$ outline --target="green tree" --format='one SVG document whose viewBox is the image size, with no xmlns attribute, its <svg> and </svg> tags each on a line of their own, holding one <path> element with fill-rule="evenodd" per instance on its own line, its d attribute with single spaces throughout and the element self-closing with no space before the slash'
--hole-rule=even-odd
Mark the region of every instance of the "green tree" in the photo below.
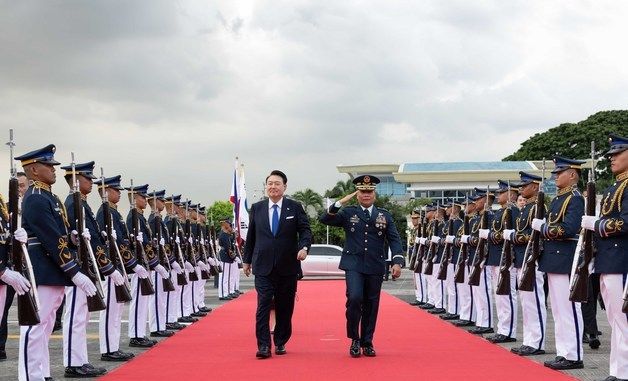
<svg viewBox="0 0 628 381">
<path fill-rule="evenodd" d="M 595 141 L 597 163 L 596 167 L 597 181 L 597 187 L 600 192 L 613 182 L 613 177 L 609 160 L 602 155 L 608 150 L 608 134 L 613 133 L 623 136 L 628 136 L 628 110 L 616 110 L 612 111 L 602 111 L 590 116 L 586 120 L 575 123 L 564 123 L 545 132 L 536 134 L 523 142 L 517 151 L 502 160 L 506 161 L 551 159 L 555 155 L 565 156 L 570 158 L 585 159 L 590 157 L 590 147 L 591 141 Z M 585 177 L 582 182 L 586 181 Z"/>
<path fill-rule="evenodd" d="M 324 193 L 324 197 L 327 197 L 333 199 L 337 199 L 354 192 L 356 190 L 354 185 L 351 179 L 344 181 L 338 181 L 333 188 L 328 190 Z"/>
<path fill-rule="evenodd" d="M 218 230 L 220 227 L 220 220 L 227 218 L 232 218 L 233 214 L 233 204 L 228 201 L 215 201 L 207 210 L 207 217 L 208 221 L 213 221 L 214 227 Z"/>
<path fill-rule="evenodd" d="M 413 209 L 424 206 L 431 203 L 433 199 L 427 198 L 420 198 L 416 199 L 412 198 L 403 208 L 404 213 L 409 214 L 411 213 Z"/>
<path fill-rule="evenodd" d="M 295 192 L 291 197 L 293 199 L 300 202 L 309 216 L 315 216 L 321 212 L 324 208 L 322 196 L 317 193 L 308 187 L 307 189 L 300 191 Z"/>
</svg>

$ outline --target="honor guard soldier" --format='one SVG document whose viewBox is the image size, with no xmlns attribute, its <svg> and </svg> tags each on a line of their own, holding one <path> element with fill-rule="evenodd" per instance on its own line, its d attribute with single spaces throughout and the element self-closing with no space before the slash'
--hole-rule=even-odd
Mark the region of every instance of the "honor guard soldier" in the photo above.
<svg viewBox="0 0 628 381">
<path fill-rule="evenodd" d="M 326 213 L 321 216 L 320 221 L 327 225 L 342 227 L 345 232 L 346 240 L 339 266 L 345 272 L 347 291 L 346 315 L 347 319 L 347 335 L 352 341 L 349 352 L 352 357 L 360 357 L 360 347 L 365 356 L 372 357 L 376 355 L 373 345 L 373 341 L 379 305 L 381 287 L 386 269 L 384 248 L 386 240 L 392 253 L 392 279 L 399 278 L 404 262 L 404 257 L 400 238 L 391 215 L 387 210 L 374 207 L 376 185 L 381 181 L 374 176 L 362 175 L 353 180 L 357 191 L 344 197 L 332 205 Z M 347 206 L 341 209 L 342 205 L 347 202 L 357 194 L 358 205 Z"/>
<path fill-rule="evenodd" d="M 456 242 L 458 246 L 466 245 L 467 255 L 467 259 L 460 264 L 464 267 L 464 277 L 463 282 L 457 285 L 457 290 L 460 304 L 459 313 L 459 319 L 451 322 L 455 325 L 461 327 L 468 326 L 473 326 L 476 319 L 476 311 L 474 306 L 473 293 L 473 286 L 468 285 L 470 270 L 470 264 L 473 260 L 472 253 L 472 248 L 468 244 L 468 240 L 472 223 L 475 217 L 475 206 L 473 196 L 467 196 L 465 202 L 465 217 L 469 222 L 469 230 L 465 236 L 463 232 L 464 225 L 458 231 Z M 458 256 L 463 255 L 459 251 Z M 456 258 L 456 264 L 460 259 Z"/>
<path fill-rule="evenodd" d="M 451 255 L 447 264 L 445 284 L 446 286 L 448 299 L 447 306 L 447 313 L 439 317 L 444 320 L 457 320 L 460 318 L 459 311 L 460 301 L 458 291 L 458 286 L 454 281 L 454 275 L 456 267 L 456 262 L 459 254 L 456 248 L 456 241 L 460 236 L 463 222 L 460 217 L 462 205 L 455 200 L 453 198 L 447 206 L 446 212 L 448 216 L 447 230 L 445 238 L 445 250 L 449 250 L 450 253 L 445 252 L 444 255 Z M 441 266 L 445 265 L 441 260 Z M 451 231 L 448 230 L 451 225 Z"/>
<path fill-rule="evenodd" d="M 606 309 L 607 318 L 611 327 L 610 376 L 605 380 L 628 380 L 628 321 L 626 311 L 622 311 L 622 300 L 624 304 L 628 302 L 627 288 L 628 258 L 626 248 L 628 239 L 628 138 L 615 135 L 610 135 L 610 150 L 605 154 L 610 158 L 611 170 L 615 176 L 615 181 L 603 194 L 599 217 L 587 216 L 582 217 L 581 226 L 594 232 L 595 242 L 597 252 L 594 262 L 594 270 L 596 274 L 600 274 L 600 289 Z"/>
<path fill-rule="evenodd" d="M 419 237 L 421 228 L 421 212 L 420 208 L 414 208 L 411 213 L 410 218 L 411 216 L 410 238 L 408 248 L 408 258 L 418 255 Z M 427 303 L 427 283 L 426 279 L 421 272 L 414 272 L 415 290 L 415 300 L 409 304 L 413 305 L 422 306 Z M 413 248 L 417 247 L 417 252 L 413 252 Z"/>
<path fill-rule="evenodd" d="M 148 183 L 143 185 L 126 188 L 128 192 L 131 208 L 135 207 L 137 214 L 138 222 L 138 226 L 134 228 L 133 213 L 133 209 L 130 210 L 126 221 L 127 226 L 130 231 L 132 241 L 135 248 L 136 256 L 143 250 L 146 256 L 144 266 L 139 266 L 132 276 L 131 289 L 133 298 L 129 307 L 129 316 L 128 335 L 130 339 L 129 346 L 146 348 L 151 347 L 157 343 L 156 341 L 146 337 L 146 328 L 148 317 L 148 304 L 150 299 L 150 295 L 142 295 L 139 283 L 139 279 L 145 279 L 150 277 L 150 271 L 154 269 L 159 263 L 158 258 L 150 242 L 151 234 L 145 218 L 143 212 L 147 204 Z M 144 258 L 137 258 L 142 262 L 144 262 Z M 137 234 L 132 233 L 137 227 Z"/>
<path fill-rule="evenodd" d="M 205 298 L 205 285 L 207 280 L 202 278 L 202 274 L 201 271 L 203 270 L 208 274 L 210 274 L 210 265 L 214 262 L 208 254 L 207 246 L 205 238 L 206 219 L 205 214 L 205 207 L 198 206 L 196 214 L 195 239 L 198 248 L 199 256 L 199 260 L 197 263 L 199 266 L 199 286 L 196 291 L 194 308 L 196 313 L 207 313 L 211 311 L 211 308 L 206 307 L 204 300 Z M 206 256 L 200 256 L 201 248 L 204 252 Z"/>
<path fill-rule="evenodd" d="M 218 241 L 220 248 L 219 255 L 223 270 L 219 275 L 219 287 L 218 292 L 219 300 L 230 300 L 237 297 L 235 293 L 234 274 L 239 271 L 235 260 L 236 256 L 235 247 L 235 238 L 232 225 L 230 219 L 224 219 L 220 221 L 221 227 L 221 231 L 218 237 Z"/>
<path fill-rule="evenodd" d="M 537 269 L 532 291 L 519 290 L 519 298 L 521 302 L 523 329 L 523 342 L 521 346 L 512 348 L 511 352 L 524 356 L 545 354 L 546 328 L 547 313 L 545 301 L 544 280 L 543 273 Z M 525 198 L 526 202 L 515 222 L 513 229 L 504 232 L 504 238 L 512 240 L 514 256 L 514 266 L 519 272 L 522 267 L 526 250 L 532 231 L 531 224 L 536 212 L 536 200 L 542 178 L 538 176 L 521 171 L 520 175 L 519 192 Z"/>
<path fill-rule="evenodd" d="M 69 226 L 77 241 L 82 237 L 81 244 L 90 245 L 100 274 L 95 274 L 96 278 L 102 275 L 110 278 L 117 285 L 121 285 L 124 281 L 122 275 L 115 268 L 104 251 L 105 244 L 102 239 L 101 230 L 87 201 L 87 195 L 92 192 L 94 162 L 92 162 L 61 167 L 65 172 L 64 177 L 72 192 L 65 200 L 65 208 L 67 212 Z M 87 325 L 90 313 L 88 309 L 87 296 L 80 288 L 74 285 L 65 288 L 66 305 L 63 322 L 63 357 L 66 377 L 93 377 L 106 373 L 106 368 L 96 368 L 89 364 L 87 349 Z M 73 192 L 79 192 L 81 205 L 76 207 L 82 209 L 81 214 L 85 222 L 77 220 L 81 217 L 75 213 L 75 199 Z M 79 232 L 79 224 L 84 226 L 83 231 Z"/>
<path fill-rule="evenodd" d="M 123 188 L 121 184 L 121 176 L 119 175 L 95 182 L 100 192 L 105 194 L 105 199 L 108 204 L 111 224 L 111 233 L 118 249 L 110 247 L 109 252 L 113 255 L 120 255 L 122 266 L 118 265 L 117 270 L 125 276 L 127 271 L 133 271 L 137 269 L 138 263 L 129 247 L 129 236 L 125 222 L 117 207 Z M 127 361 L 134 357 L 133 353 L 121 351 L 120 346 L 122 311 L 124 303 L 116 300 L 115 284 L 109 276 L 105 288 L 105 301 L 107 309 L 100 311 L 99 330 L 101 361 Z M 96 215 L 96 219 L 102 231 L 101 233 L 107 240 L 108 228 L 106 224 L 104 208 L 101 204 Z"/>
<path fill-rule="evenodd" d="M 82 273 L 76 259 L 75 252 L 70 250 L 67 215 L 63 204 L 51 191 L 51 187 L 56 181 L 55 166 L 61 164 L 54 159 L 55 146 L 51 144 L 41 149 L 33 151 L 15 158 L 21 162 L 30 184 L 22 203 L 22 226 L 28 234 L 28 251 L 32 263 L 40 303 L 39 308 L 40 323 L 32 326 L 20 326 L 20 334 L 18 376 L 19 381 L 51 379 L 50 374 L 48 343 L 54 324 L 56 311 L 63 299 L 66 286 L 76 285 L 87 295 L 95 295 L 96 288 L 90 279 Z"/>
<path fill-rule="evenodd" d="M 208 271 L 206 264 L 201 257 L 200 252 L 198 236 L 199 236 L 198 214 L 197 209 L 201 206 L 198 204 L 194 204 L 189 206 L 190 220 L 190 236 L 188 239 L 191 243 L 192 247 L 192 251 L 195 258 L 195 264 L 194 269 L 198 280 L 192 282 L 191 295 L 192 317 L 203 317 L 208 314 L 198 309 L 200 293 L 204 288 L 206 281 L 202 276 L 202 273 Z"/>
<path fill-rule="evenodd" d="M 150 295 L 148 307 L 150 334 L 151 337 L 170 337 L 175 333 L 167 329 L 166 325 L 167 321 L 167 291 L 164 290 L 164 279 L 170 279 L 170 273 L 166 268 L 170 268 L 169 258 L 165 255 L 166 245 L 169 241 L 167 228 L 161 219 L 161 212 L 165 207 L 164 201 L 166 190 L 152 191 L 147 200 L 151 210 L 147 223 L 148 228 L 152 230 L 152 242 L 155 254 L 159 261 L 151 275 L 155 289 L 155 293 Z M 157 230 L 159 227 L 162 231 L 161 236 L 161 242 L 157 242 Z M 163 250 L 164 258 L 159 258 L 159 250 Z M 156 217 L 159 216 L 160 224 L 156 226 Z"/>
<path fill-rule="evenodd" d="M 183 265 L 183 269 L 187 280 L 185 284 L 180 286 L 179 301 L 179 311 L 178 313 L 181 317 L 177 320 L 182 323 L 192 323 L 199 320 L 191 315 L 193 311 L 191 303 L 191 291 L 192 287 L 190 278 L 195 270 L 186 253 L 185 249 L 188 242 L 185 236 L 184 224 L 187 218 L 186 208 L 191 203 L 188 201 L 177 203 L 177 219 L 179 223 L 176 231 L 178 235 L 175 240 L 179 245 L 182 251 Z"/>
<path fill-rule="evenodd" d="M 446 234 L 445 209 L 442 205 L 436 205 L 434 217 L 430 234 L 430 242 L 434 244 L 435 252 L 432 259 L 433 267 L 432 275 L 427 275 L 429 294 L 429 303 L 435 307 L 427 310 L 432 314 L 441 314 L 446 312 L 445 306 L 446 298 L 445 282 L 437 278 L 438 273 L 440 268 L 440 264 L 443 252 L 443 245 L 441 245 Z M 428 245 L 432 246 L 429 242 Z M 424 269 L 426 267 L 424 263 Z"/>
<path fill-rule="evenodd" d="M 180 248 L 180 240 L 177 235 L 181 229 L 178 219 L 177 212 L 179 202 L 180 204 L 181 195 L 175 195 L 165 198 L 165 204 L 167 215 L 163 221 L 166 226 L 170 235 L 171 259 L 171 265 L 172 271 L 177 274 L 177 280 L 173 282 L 175 290 L 167 293 L 166 298 L 167 322 L 165 327 L 169 330 L 179 330 L 185 328 L 185 325 L 179 323 L 178 320 L 183 318 L 180 301 L 181 289 L 182 284 L 186 283 L 187 279 L 183 269 L 184 263 Z"/>
<path fill-rule="evenodd" d="M 547 274 L 550 300 L 555 324 L 555 336 L 557 356 L 555 360 L 545 362 L 545 366 L 558 370 L 583 368 L 583 350 L 582 346 L 583 326 L 583 319 L 580 303 L 570 302 L 569 297 L 570 283 L 569 279 L 581 224 L 581 220 L 584 213 L 584 199 L 577 187 L 583 161 L 569 159 L 558 156 L 554 158 L 555 168 L 552 172 L 556 177 L 557 194 L 552 201 L 545 219 L 533 218 L 532 223 L 532 229 L 539 231 L 543 240 L 544 251 L 539 260 L 539 270 Z"/>
</svg>

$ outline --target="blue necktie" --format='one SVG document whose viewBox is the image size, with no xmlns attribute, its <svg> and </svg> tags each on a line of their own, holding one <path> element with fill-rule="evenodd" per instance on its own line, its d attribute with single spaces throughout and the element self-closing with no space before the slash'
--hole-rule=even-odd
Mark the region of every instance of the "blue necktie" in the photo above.
<svg viewBox="0 0 628 381">
<path fill-rule="evenodd" d="M 279 223 L 278 206 L 279 205 L 275 204 L 271 207 L 273 208 L 272 221 L 271 230 L 274 236 L 278 235 L 277 234 L 278 227 Z"/>
</svg>

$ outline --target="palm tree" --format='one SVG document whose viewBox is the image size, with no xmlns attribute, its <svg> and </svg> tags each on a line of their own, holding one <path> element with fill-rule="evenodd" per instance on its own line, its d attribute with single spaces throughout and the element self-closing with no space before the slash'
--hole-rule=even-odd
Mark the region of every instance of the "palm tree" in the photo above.
<svg viewBox="0 0 628 381">
<path fill-rule="evenodd" d="M 323 208 L 323 197 L 308 187 L 306 190 L 300 191 L 295 192 L 292 196 L 293 199 L 299 201 L 303 206 L 306 211 L 310 216 L 318 214 Z"/>
<path fill-rule="evenodd" d="M 343 181 L 338 181 L 332 189 L 325 192 L 325 197 L 334 198 L 332 199 L 340 198 L 355 191 L 355 186 L 350 178 L 349 180 Z"/>
</svg>

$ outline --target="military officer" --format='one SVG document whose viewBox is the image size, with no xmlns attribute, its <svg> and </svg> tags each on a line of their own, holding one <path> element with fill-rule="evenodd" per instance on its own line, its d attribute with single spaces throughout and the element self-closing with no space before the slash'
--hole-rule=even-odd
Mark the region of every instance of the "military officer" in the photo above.
<svg viewBox="0 0 628 381">
<path fill-rule="evenodd" d="M 557 356 L 554 360 L 545 362 L 545 366 L 558 370 L 583 368 L 583 356 L 582 339 L 583 319 L 580 303 L 570 302 L 569 297 L 569 291 L 570 285 L 569 278 L 581 223 L 584 212 L 584 199 L 577 187 L 580 176 L 581 166 L 584 162 L 558 156 L 554 157 L 555 169 L 551 172 L 556 176 L 557 196 L 552 200 L 545 219 L 533 218 L 532 223 L 532 229 L 539 231 L 543 239 L 544 252 L 539 261 L 539 270 L 547 274 L 549 293 L 555 325 L 555 336 Z"/>
<path fill-rule="evenodd" d="M 181 307 L 180 298 L 182 285 L 187 284 L 187 274 L 183 271 L 184 262 L 180 248 L 180 244 L 179 233 L 181 229 L 178 219 L 177 212 L 181 197 L 181 195 L 173 195 L 165 199 L 165 204 L 167 215 L 164 220 L 170 236 L 171 254 L 171 265 L 172 269 L 177 275 L 177 279 L 173 282 L 175 290 L 167 293 L 166 301 L 167 319 L 166 328 L 169 330 L 179 330 L 185 328 L 185 325 L 179 323 L 179 319 L 184 320 L 181 322 L 192 323 L 182 316 L 181 311 Z"/>
<path fill-rule="evenodd" d="M 206 280 L 202 278 L 202 273 L 209 270 L 200 255 L 198 237 L 199 230 L 197 209 L 200 204 L 192 204 L 189 208 L 190 229 L 190 233 L 188 240 L 190 243 L 195 260 L 195 264 L 194 268 L 197 280 L 193 281 L 190 292 L 191 292 L 191 306 L 192 310 L 191 317 L 202 317 L 207 315 L 207 313 L 203 312 L 198 309 L 199 297 L 200 290 L 203 290 L 206 282 Z"/>
<path fill-rule="evenodd" d="M 109 277 L 117 285 L 121 285 L 125 282 L 119 271 L 115 268 L 105 252 L 100 228 L 92 211 L 87 201 L 87 196 L 92 192 L 94 162 L 92 162 L 61 167 L 65 172 L 64 177 L 71 190 L 64 203 L 67 213 L 69 226 L 75 236 L 81 235 L 80 244 L 90 245 L 100 272 L 103 276 Z M 66 305 L 63 322 L 63 357 L 66 377 L 93 377 L 106 373 L 106 368 L 96 368 L 88 363 L 87 342 L 87 334 L 86 329 L 90 314 L 87 305 L 87 296 L 78 286 L 70 286 L 65 289 Z M 79 192 L 80 205 L 75 205 L 74 192 Z M 83 222 L 78 221 L 77 208 L 82 214 Z M 84 231 L 78 232 L 79 224 L 84 225 Z M 85 261 L 85 257 L 80 260 Z"/>
<path fill-rule="evenodd" d="M 353 181 L 357 191 L 344 197 L 332 205 L 320 218 L 321 222 L 328 225 L 341 227 L 345 230 L 346 240 L 339 267 L 346 273 L 347 297 L 346 311 L 347 323 L 347 335 L 352 341 L 349 352 L 352 357 L 360 357 L 360 347 L 364 355 L 371 357 L 376 355 L 373 345 L 373 339 L 379 305 L 382 278 L 385 272 L 384 244 L 386 240 L 392 253 L 392 277 L 396 280 L 400 275 L 404 260 L 403 251 L 399 235 L 389 212 L 374 206 L 376 185 L 381 181 L 376 177 L 369 175 L 357 176 Z M 353 197 L 357 197 L 358 205 L 340 208 Z"/>
<path fill-rule="evenodd" d="M 425 224 L 427 225 L 425 230 L 427 235 L 418 240 L 424 251 L 423 256 L 420 260 L 422 261 L 422 267 L 421 276 L 426 285 L 425 292 L 426 303 L 419 307 L 420 308 L 426 310 L 430 310 L 435 308 L 435 298 L 436 294 L 433 289 L 432 279 L 430 275 L 425 274 L 425 268 L 427 261 L 428 249 L 430 245 L 430 239 L 434 232 L 437 220 L 435 219 L 437 207 L 434 203 L 426 206 Z"/>
<path fill-rule="evenodd" d="M 521 302 L 523 329 L 523 344 L 519 347 L 513 347 L 510 351 L 522 356 L 540 355 L 545 353 L 547 309 L 546 309 L 543 273 L 537 270 L 535 272 L 535 279 L 532 291 L 519 290 L 519 298 Z M 523 264 L 525 253 L 532 231 L 531 222 L 536 212 L 536 200 L 542 178 L 538 176 L 521 171 L 519 187 L 520 195 L 527 201 L 515 221 L 514 228 L 504 232 L 504 238 L 512 240 L 514 256 L 514 266 L 519 272 Z"/>
<path fill-rule="evenodd" d="M 435 251 L 432 260 L 433 266 L 433 270 L 431 274 L 427 276 L 428 280 L 429 298 L 429 304 L 433 304 L 434 308 L 428 309 L 428 312 L 434 314 L 441 314 L 446 312 L 445 306 L 446 298 L 445 282 L 437 278 L 438 273 L 440 268 L 440 264 L 444 248 L 441 244 L 444 240 L 446 234 L 445 209 L 442 204 L 437 203 L 432 224 L 429 247 L 433 247 Z M 425 263 L 423 269 L 427 267 Z M 426 254 L 426 260 L 429 258 Z"/>
<path fill-rule="evenodd" d="M 120 351 L 120 345 L 122 310 L 124 303 L 117 301 L 114 289 L 115 285 L 109 276 L 104 289 L 107 309 L 100 311 L 99 328 L 101 361 L 127 361 L 134 357 L 133 353 Z M 97 182 L 100 193 L 104 193 L 107 202 L 109 206 L 109 212 L 111 219 L 111 233 L 117 245 L 117 250 L 110 247 L 110 254 L 115 255 L 120 254 L 122 265 L 117 268 L 125 277 L 126 272 L 135 271 L 139 265 L 137 260 L 129 248 L 129 237 L 125 222 L 117 207 L 123 188 L 121 184 L 121 175 L 106 178 Z M 103 231 L 101 235 L 106 236 L 107 228 L 105 220 L 105 208 L 101 205 L 96 214 L 96 220 Z"/>
<path fill-rule="evenodd" d="M 606 309 L 606 313 L 611 329 L 610 376 L 605 380 L 628 380 L 628 321 L 627 316 L 622 310 L 622 301 L 625 295 L 628 271 L 628 256 L 626 252 L 628 229 L 628 138 L 615 135 L 610 135 L 610 149 L 606 155 L 610 158 L 611 170 L 615 176 L 615 181 L 603 194 L 599 216 L 582 216 L 581 226 L 594 232 L 595 242 L 597 249 L 594 266 L 595 273 L 600 275 L 600 289 Z"/>
<path fill-rule="evenodd" d="M 207 261 L 205 263 L 205 258 L 201 257 L 199 264 L 209 275 L 212 264 L 215 265 L 215 263 L 209 254 L 207 247 L 207 243 L 205 239 L 205 232 L 206 224 L 205 207 L 199 205 L 197 216 L 197 223 L 195 235 L 198 247 L 199 247 L 199 253 L 201 249 L 205 252 Z M 199 274 L 199 278 L 203 280 L 199 285 L 195 298 L 195 307 L 197 312 L 209 313 L 212 309 L 205 306 L 205 289 L 206 279 L 202 279 L 201 274 Z"/>
<path fill-rule="evenodd" d="M 51 193 L 51 187 L 56 181 L 55 166 L 61 164 L 54 159 L 55 145 L 50 145 L 15 158 L 21 162 L 30 184 L 22 203 L 22 226 L 28 234 L 28 249 L 38 287 L 40 324 L 20 327 L 20 343 L 18 371 L 19 381 L 50 379 L 48 341 L 54 325 L 55 314 L 64 296 L 65 286 L 75 285 L 87 295 L 95 295 L 96 288 L 90 279 L 82 273 L 76 259 L 74 249 L 70 250 L 69 234 L 67 230 L 69 226 L 64 206 L 55 194 Z"/>
<path fill-rule="evenodd" d="M 474 307 L 473 292 L 473 286 L 468 285 L 468 281 L 470 273 L 470 264 L 474 260 L 471 256 L 472 252 L 472 248 L 467 243 L 463 243 L 462 241 L 464 226 L 461 226 L 457 233 L 457 237 L 455 241 L 457 246 L 462 247 L 463 244 L 466 245 L 467 255 L 467 259 L 460 265 L 464 267 L 464 278 L 463 282 L 457 285 L 457 291 L 458 293 L 460 306 L 459 311 L 459 319 L 451 321 L 454 325 L 463 327 L 466 326 L 473 326 L 476 318 L 476 312 Z M 465 202 L 465 218 L 467 218 L 469 222 L 469 231 L 471 227 L 471 222 L 474 218 L 475 214 L 475 206 L 473 198 L 467 195 Z M 456 264 L 461 259 L 456 257 Z M 458 256 L 462 255 L 462 253 L 458 251 Z"/>
<path fill-rule="evenodd" d="M 188 318 L 193 322 L 198 321 L 198 318 L 192 316 L 193 312 L 192 301 L 192 291 L 194 286 L 196 269 L 192 262 L 194 260 L 193 255 L 193 250 L 190 246 L 190 251 L 192 252 L 192 256 L 188 256 L 189 252 L 185 249 L 184 254 L 185 261 L 184 264 L 184 269 L 188 275 L 188 284 L 181 286 L 181 303 L 180 305 L 181 315 Z M 190 217 L 189 211 L 189 207 L 191 204 L 191 200 L 187 200 L 181 204 L 178 210 L 179 212 L 179 220 L 185 223 L 184 228 L 179 230 L 179 236 L 182 247 L 185 248 L 191 244 L 191 237 L 188 237 L 188 233 L 185 228 Z"/>
<path fill-rule="evenodd" d="M 222 263 L 223 272 L 219 274 L 219 285 L 218 292 L 219 300 L 230 300 L 236 297 L 234 294 L 235 290 L 235 284 L 233 284 L 233 273 L 238 271 L 237 263 L 235 261 L 236 254 L 235 249 L 235 238 L 232 225 L 230 219 L 224 219 L 220 221 L 221 227 L 221 231 L 218 237 L 218 241 L 220 248 L 219 256 Z"/>
</svg>

